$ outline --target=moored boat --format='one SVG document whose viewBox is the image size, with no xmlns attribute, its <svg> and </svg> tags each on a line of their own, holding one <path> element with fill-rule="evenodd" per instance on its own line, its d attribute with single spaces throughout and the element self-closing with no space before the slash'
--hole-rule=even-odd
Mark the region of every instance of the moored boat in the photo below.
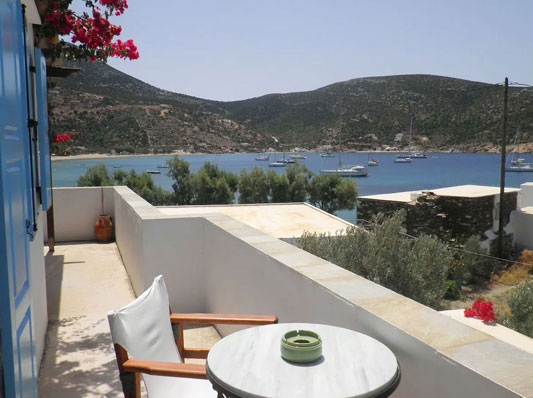
<svg viewBox="0 0 533 398">
<path fill-rule="evenodd" d="M 146 173 L 151 174 L 161 174 L 160 170 L 146 170 Z"/>
<path fill-rule="evenodd" d="M 412 163 L 412 159 L 409 157 L 404 157 L 398 156 L 395 160 L 394 158 L 394 163 Z"/>
<path fill-rule="evenodd" d="M 279 161 L 276 161 L 269 163 L 269 167 L 285 167 L 287 163 Z"/>
<path fill-rule="evenodd" d="M 260 155 L 255 158 L 256 161 L 268 161 L 270 158 L 270 156 L 268 155 Z"/>
<path fill-rule="evenodd" d="M 358 165 L 350 166 L 346 165 L 336 169 L 320 169 L 321 173 L 326 174 L 337 174 L 342 177 L 368 177 L 368 172 L 364 166 Z"/>
</svg>

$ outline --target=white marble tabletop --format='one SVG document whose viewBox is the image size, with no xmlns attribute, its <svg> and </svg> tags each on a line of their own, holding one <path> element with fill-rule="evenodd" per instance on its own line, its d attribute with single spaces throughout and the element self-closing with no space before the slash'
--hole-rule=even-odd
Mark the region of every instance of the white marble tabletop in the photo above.
<svg viewBox="0 0 533 398">
<path fill-rule="evenodd" d="M 280 324 L 249 328 L 229 335 L 221 340 L 210 350 L 207 360 L 208 376 L 212 382 L 237 395 L 248 398 L 310 398 L 314 397 L 345 398 L 366 398 L 373 397 L 387 390 L 395 382 L 399 370 L 395 356 L 385 345 L 366 335 L 347 329 L 325 325 L 300 323 L 302 324 Z M 280 355 L 280 339 L 285 332 L 296 329 L 312 330 L 321 336 L 323 347 L 321 359 L 314 363 L 298 365 L 285 361 Z"/>
</svg>

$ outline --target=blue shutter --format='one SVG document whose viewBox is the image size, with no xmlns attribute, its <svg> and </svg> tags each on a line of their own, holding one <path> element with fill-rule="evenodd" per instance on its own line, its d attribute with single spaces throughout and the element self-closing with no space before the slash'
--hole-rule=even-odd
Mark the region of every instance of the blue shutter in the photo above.
<svg viewBox="0 0 533 398">
<path fill-rule="evenodd" d="M 29 206 L 31 194 L 30 173 L 27 166 L 30 154 L 27 121 L 27 97 L 25 77 L 25 48 L 22 13 L 19 0 L 0 0 L 0 320 L 5 396 L 18 398 L 37 397 L 37 385 L 33 339 L 30 276 L 29 243 L 28 224 L 32 224 Z"/>
<path fill-rule="evenodd" d="M 42 206 L 43 210 L 46 211 L 51 207 L 51 185 L 50 154 L 49 129 L 48 120 L 47 93 L 46 66 L 46 59 L 40 49 L 35 49 L 36 79 L 37 111 L 39 139 L 40 167 Z"/>
</svg>

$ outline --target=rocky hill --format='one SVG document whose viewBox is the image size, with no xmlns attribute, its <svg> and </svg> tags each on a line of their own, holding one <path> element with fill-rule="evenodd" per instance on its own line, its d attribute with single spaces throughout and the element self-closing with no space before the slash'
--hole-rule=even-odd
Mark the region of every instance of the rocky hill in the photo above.
<svg viewBox="0 0 533 398">
<path fill-rule="evenodd" d="M 109 151 L 136 153 L 181 151 L 222 153 L 223 152 L 256 151 L 268 144 L 268 140 L 261 134 L 240 123 L 228 119 L 222 110 L 206 101 L 156 88 L 102 63 L 74 63 L 67 66 L 81 67 L 81 71 L 65 79 L 52 79 L 52 86 L 49 90 L 49 105 L 51 109 L 51 128 L 54 133 L 76 132 L 75 146 L 84 147 L 86 152 L 111 152 Z"/>
<path fill-rule="evenodd" d="M 80 133 L 78 145 L 84 146 L 90 151 L 108 151 L 112 149 L 138 152 L 179 150 L 203 152 L 258 151 L 268 148 L 303 146 L 311 149 L 330 144 L 336 147 L 340 139 L 344 150 L 378 149 L 388 146 L 402 147 L 406 144 L 410 118 L 414 116 L 413 131 L 413 144 L 426 149 L 485 151 L 494 150 L 500 134 L 503 93 L 501 86 L 430 75 L 408 75 L 354 79 L 307 92 L 269 95 L 240 101 L 228 102 L 210 101 L 158 89 L 104 64 L 99 63 L 87 64 L 77 64 L 83 71 L 60 81 L 50 91 L 53 130 L 57 132 L 76 131 Z M 520 142 L 533 142 L 533 88 L 511 88 L 509 103 L 509 129 L 511 142 L 518 127 L 521 131 Z"/>
</svg>

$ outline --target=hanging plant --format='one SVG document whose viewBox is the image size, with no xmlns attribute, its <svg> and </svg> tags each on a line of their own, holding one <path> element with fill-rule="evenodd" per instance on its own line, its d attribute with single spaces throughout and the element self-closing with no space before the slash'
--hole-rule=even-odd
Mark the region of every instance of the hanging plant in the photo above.
<svg viewBox="0 0 533 398">
<path fill-rule="evenodd" d="M 123 14 L 128 7 L 127 0 L 83 0 L 88 10 L 80 14 L 75 13 L 71 8 L 72 0 L 54 0 L 48 1 L 40 0 L 39 7 L 42 18 L 42 25 L 36 27 L 36 33 L 39 44 L 50 60 L 58 59 L 62 56 L 71 60 L 107 61 L 108 57 L 115 57 L 133 60 L 139 58 L 139 54 L 132 40 L 123 41 L 116 38 L 121 34 L 122 28 L 111 23 L 109 19 L 113 16 L 117 17 Z"/>
</svg>

